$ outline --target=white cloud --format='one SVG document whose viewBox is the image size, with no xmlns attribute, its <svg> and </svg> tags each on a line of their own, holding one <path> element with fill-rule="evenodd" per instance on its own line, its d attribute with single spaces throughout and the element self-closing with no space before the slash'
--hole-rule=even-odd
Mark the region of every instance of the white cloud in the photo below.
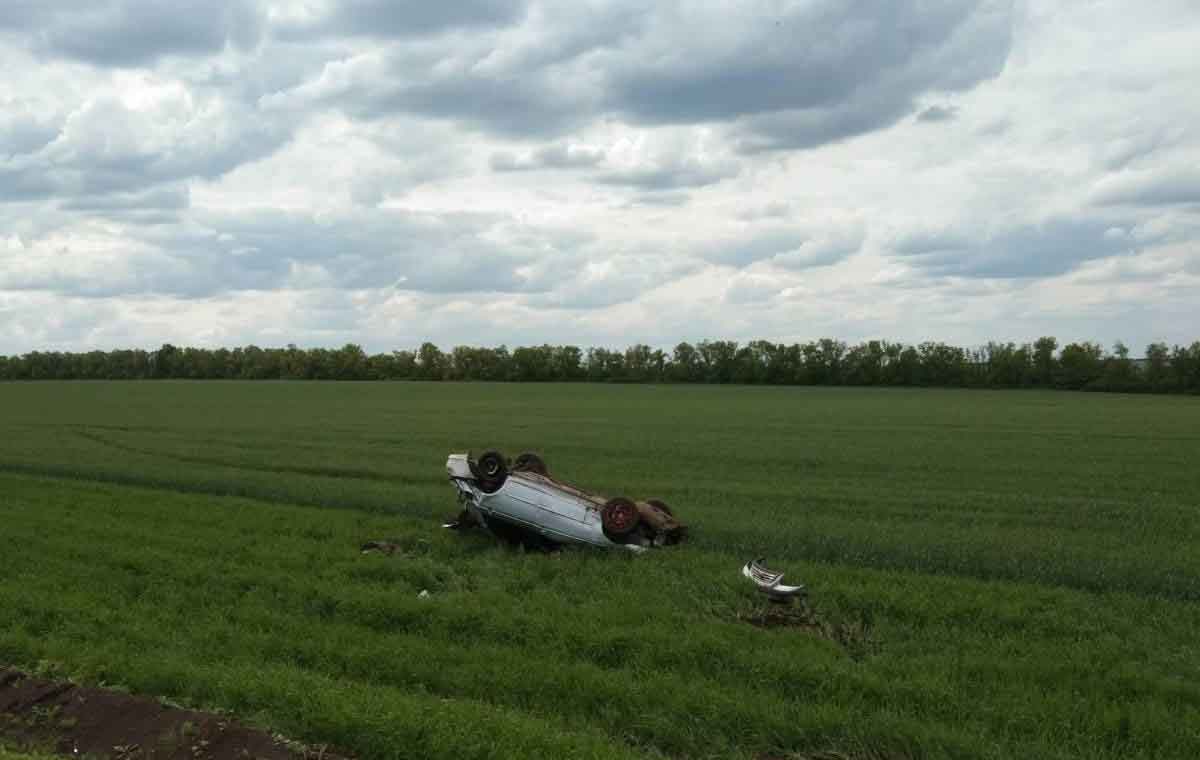
<svg viewBox="0 0 1200 760">
<path fill-rule="evenodd" d="M 1120 0 L 1044 4 L 950 0 L 933 9 L 908 0 L 867 9 L 845 0 L 736 4 L 615 0 L 578 5 L 490 0 L 419 6 L 372 0 L 224 0 L 184 6 L 162 0 L 11 1 L 0 10 L 0 352 L 174 342 L 332 344 L 352 340 L 382 350 L 421 342 L 663 344 L 707 337 L 794 339 L 887 337 L 975 342 L 1052 335 L 1105 342 L 1194 341 L 1200 231 L 1200 119 L 1197 5 L 1173 0 L 1131 8 Z"/>
</svg>

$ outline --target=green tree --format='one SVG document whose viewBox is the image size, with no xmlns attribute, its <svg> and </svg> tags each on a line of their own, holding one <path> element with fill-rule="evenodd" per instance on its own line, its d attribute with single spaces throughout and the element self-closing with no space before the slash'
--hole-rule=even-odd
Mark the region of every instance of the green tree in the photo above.
<svg viewBox="0 0 1200 760">
<path fill-rule="evenodd" d="M 160 379 L 169 378 L 173 376 L 175 360 L 178 353 L 177 348 L 168 343 L 162 345 L 159 350 L 152 354 L 151 362 L 153 377 Z"/>
<path fill-rule="evenodd" d="M 1170 353 L 1166 343 L 1156 342 L 1148 345 L 1145 351 L 1145 365 L 1144 374 L 1149 390 L 1156 392 L 1161 392 L 1170 388 L 1170 375 L 1169 371 Z"/>
<path fill-rule="evenodd" d="M 529 347 L 520 347 L 513 350 L 511 361 L 511 375 L 514 379 L 522 381 L 546 381 L 554 379 L 553 349 L 548 345 Z"/>
<path fill-rule="evenodd" d="M 737 354 L 738 346 L 737 342 L 723 340 L 711 341 L 705 340 L 696 345 L 704 371 L 704 378 L 707 383 L 729 383 L 733 381 L 735 360 Z"/>
<path fill-rule="evenodd" d="M 1103 372 L 1103 349 L 1097 344 L 1089 342 L 1071 343 L 1063 347 L 1059 360 L 1057 385 L 1062 388 L 1078 390 L 1086 388 L 1100 378 Z"/>
<path fill-rule="evenodd" d="M 446 358 L 442 351 L 435 345 L 430 342 L 424 342 L 417 351 L 417 358 L 418 378 L 425 380 L 442 380 L 446 369 Z"/>
<path fill-rule="evenodd" d="M 704 372 L 703 363 L 699 353 L 693 345 L 687 342 L 681 342 L 675 346 L 667 371 L 668 379 L 675 382 L 703 382 Z"/>
<path fill-rule="evenodd" d="M 1044 336 L 1035 341 L 1033 357 L 1036 384 L 1045 388 L 1053 387 L 1057 379 L 1058 369 L 1055 353 L 1058 347 L 1057 339 L 1049 336 Z"/>
<path fill-rule="evenodd" d="M 579 347 L 571 345 L 554 347 L 552 359 L 554 375 L 556 379 L 567 381 L 581 380 L 585 374 L 583 368 L 583 352 Z"/>
<path fill-rule="evenodd" d="M 882 384 L 886 357 L 883 344 L 879 341 L 873 340 L 866 343 L 861 343 L 850 348 L 847 352 L 843 362 L 843 379 L 845 383 L 852 385 L 869 386 Z"/>
<path fill-rule="evenodd" d="M 923 384 L 921 356 L 914 346 L 906 346 L 901 351 L 897 359 L 895 376 L 897 384 L 912 386 Z"/>
<path fill-rule="evenodd" d="M 1114 346 L 1112 355 L 1104 359 L 1104 367 L 1099 383 L 1099 388 L 1104 390 L 1122 392 L 1132 392 L 1146 389 L 1142 378 L 1135 365 L 1129 356 L 1129 349 L 1119 340 Z"/>
<path fill-rule="evenodd" d="M 1001 343 L 989 342 L 983 349 L 986 383 L 990 387 L 1013 388 L 1028 384 L 1033 380 L 1033 361 L 1028 344 L 1019 348 L 1013 342 Z"/>
<path fill-rule="evenodd" d="M 1190 392 L 1200 392 L 1200 342 L 1196 342 L 1189 347 L 1175 346 L 1172 350 L 1170 361 L 1170 369 L 1173 386 L 1179 391 Z"/>
<path fill-rule="evenodd" d="M 362 380 L 367 379 L 368 371 L 368 358 L 362 347 L 356 344 L 348 343 L 333 354 L 332 359 L 334 366 L 334 378 L 341 380 Z"/>
<path fill-rule="evenodd" d="M 653 352 L 649 345 L 641 344 L 636 344 L 626 349 L 624 357 L 625 379 L 631 382 L 646 382 L 654 379 L 655 373 L 653 358 Z"/>
</svg>

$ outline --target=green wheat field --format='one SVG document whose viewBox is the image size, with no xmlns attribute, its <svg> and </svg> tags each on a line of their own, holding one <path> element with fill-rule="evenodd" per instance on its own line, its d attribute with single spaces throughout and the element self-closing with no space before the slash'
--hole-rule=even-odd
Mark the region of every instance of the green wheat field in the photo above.
<svg viewBox="0 0 1200 760">
<path fill-rule="evenodd" d="M 365 758 L 1200 758 L 1200 398 L 1067 393 L 751 387 L 405 383 L 178 382 L 0 384 L 0 664 L 230 712 L 254 724 Z M 692 529 L 689 543 L 638 556 L 590 551 L 524 553 L 479 534 L 458 535 L 438 528 L 456 509 L 443 465 L 448 452 L 491 449 L 540 452 L 555 476 L 610 496 L 665 499 Z M 767 608 L 738 570 L 757 555 L 810 589 L 812 626 L 751 625 Z M 361 554 L 362 542 L 386 537 L 404 549 L 393 556 Z"/>
</svg>

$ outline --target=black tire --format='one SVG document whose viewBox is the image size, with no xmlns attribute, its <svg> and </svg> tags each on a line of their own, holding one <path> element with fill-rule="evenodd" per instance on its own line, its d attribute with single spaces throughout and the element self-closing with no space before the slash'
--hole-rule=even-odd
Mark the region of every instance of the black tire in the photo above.
<svg viewBox="0 0 1200 760">
<path fill-rule="evenodd" d="M 538 474 L 544 476 L 548 476 L 548 470 L 543 459 L 537 454 L 530 452 L 524 452 L 518 456 L 514 462 L 513 468 L 513 472 L 529 472 Z"/>
<path fill-rule="evenodd" d="M 607 501 L 601 509 L 601 516 L 603 532 L 611 541 L 620 542 L 631 534 L 637 527 L 640 521 L 640 515 L 634 502 L 624 497 L 616 497 Z"/>
<path fill-rule="evenodd" d="M 664 502 L 658 499 L 648 499 L 646 503 L 659 509 L 664 512 L 669 516 L 673 518 L 674 516 L 673 512 L 669 506 Z"/>
<path fill-rule="evenodd" d="M 476 461 L 475 471 L 480 488 L 486 493 L 493 493 L 502 487 L 508 476 L 508 468 L 506 460 L 500 452 L 494 450 L 490 450 L 483 453 Z"/>
</svg>

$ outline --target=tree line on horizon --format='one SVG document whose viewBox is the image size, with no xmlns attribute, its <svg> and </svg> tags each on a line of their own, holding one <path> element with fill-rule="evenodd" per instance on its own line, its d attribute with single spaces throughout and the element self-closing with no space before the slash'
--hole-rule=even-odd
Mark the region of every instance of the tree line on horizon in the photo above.
<svg viewBox="0 0 1200 760">
<path fill-rule="evenodd" d="M 991 342 L 973 350 L 928 340 L 916 346 L 887 341 L 866 341 L 853 346 L 831 338 L 802 343 L 714 341 L 682 342 L 669 353 L 640 343 L 623 350 L 550 345 L 488 348 L 458 346 L 446 353 L 429 341 L 414 351 L 368 354 L 354 342 L 340 348 L 204 348 L 163 346 L 155 351 L 30 352 L 16 357 L 0 357 L 0 379 L 321 379 L 340 381 L 449 381 L 667 383 L 728 383 L 790 385 L 907 385 L 911 387 L 986 388 L 1046 388 L 1164 393 L 1200 393 L 1200 342 L 1172 347 L 1152 342 L 1142 359 L 1129 358 L 1129 349 L 1120 342 L 1109 353 L 1094 342 L 1069 343 L 1061 348 L 1052 336 L 1027 344 Z"/>
<path fill-rule="evenodd" d="M 0 380 L 177 379 L 501 381 L 511 382 L 570 381 L 654 383 L 1042 388 L 1126 392 L 1200 392 L 1200 341 L 1185 346 L 1151 343 L 1141 359 L 1131 359 L 1128 348 L 1118 342 L 1110 353 L 1094 342 L 1068 343 L 1060 348 L 1054 337 L 1042 337 L 1030 344 L 992 342 L 972 350 L 933 341 L 912 345 L 874 339 L 854 345 L 833 339 L 787 344 L 756 340 L 745 344 L 724 340 L 681 342 L 670 353 L 641 343 L 619 350 L 548 344 L 513 348 L 459 346 L 446 353 L 429 341 L 414 351 L 402 350 L 369 355 L 356 343 L 336 349 L 239 347 L 214 349 L 165 345 L 154 351 L 135 349 L 82 352 L 32 352 L 17 356 L 0 356 Z"/>
</svg>

